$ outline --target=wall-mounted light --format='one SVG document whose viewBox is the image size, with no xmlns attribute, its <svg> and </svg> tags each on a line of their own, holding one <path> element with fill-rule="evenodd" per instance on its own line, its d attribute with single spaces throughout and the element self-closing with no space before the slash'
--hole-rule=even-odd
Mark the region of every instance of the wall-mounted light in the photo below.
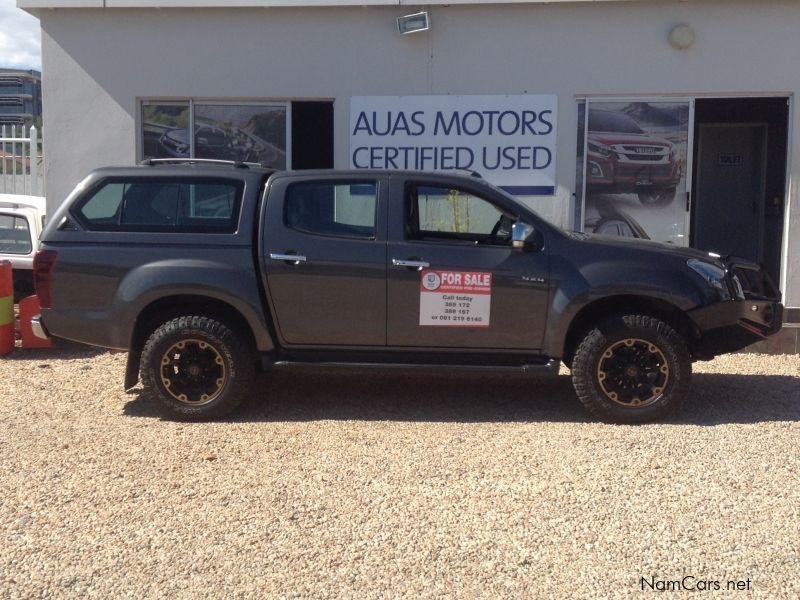
<svg viewBox="0 0 800 600">
<path fill-rule="evenodd" d="M 427 30 L 430 28 L 428 14 L 425 10 L 421 12 L 397 18 L 397 25 L 399 33 L 403 35 Z"/>
<path fill-rule="evenodd" d="M 696 38 L 694 30 L 689 25 L 683 24 L 679 24 L 672 28 L 668 37 L 669 42 L 672 47 L 677 50 L 685 50 L 692 46 Z"/>
</svg>

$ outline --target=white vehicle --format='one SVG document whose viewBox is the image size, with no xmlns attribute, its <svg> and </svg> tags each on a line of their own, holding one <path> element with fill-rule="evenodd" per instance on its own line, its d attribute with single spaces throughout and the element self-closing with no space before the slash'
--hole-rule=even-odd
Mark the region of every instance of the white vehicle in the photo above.
<svg viewBox="0 0 800 600">
<path fill-rule="evenodd" d="M 15 300 L 34 293 L 32 270 L 34 257 L 38 249 L 40 235 L 44 226 L 46 203 L 44 197 L 12 194 L 0 194 L 0 260 L 8 260 L 12 262 L 15 296 Z"/>
</svg>

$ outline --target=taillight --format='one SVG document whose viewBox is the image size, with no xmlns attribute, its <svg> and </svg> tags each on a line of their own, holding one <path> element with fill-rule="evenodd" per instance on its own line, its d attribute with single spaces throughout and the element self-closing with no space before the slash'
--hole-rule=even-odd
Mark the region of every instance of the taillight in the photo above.
<svg viewBox="0 0 800 600">
<path fill-rule="evenodd" d="M 56 262 L 57 256 L 57 251 L 53 250 L 38 250 L 35 256 L 33 264 L 33 275 L 36 294 L 39 300 L 41 308 L 52 308 L 52 272 Z"/>
</svg>

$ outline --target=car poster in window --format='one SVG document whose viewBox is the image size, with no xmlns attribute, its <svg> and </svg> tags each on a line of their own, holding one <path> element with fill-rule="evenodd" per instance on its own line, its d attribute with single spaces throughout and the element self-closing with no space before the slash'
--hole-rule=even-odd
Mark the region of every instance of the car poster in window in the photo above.
<svg viewBox="0 0 800 600">
<path fill-rule="evenodd" d="M 490 319 L 492 276 L 490 272 L 474 272 L 423 270 L 421 274 L 420 297 L 420 326 L 466 327 L 473 328 L 489 327 Z"/>
<path fill-rule="evenodd" d="M 165 102 L 153 103 L 147 102 L 142 104 L 142 158 L 189 158 L 191 145 L 188 137 L 190 108 L 188 102 Z"/>
<path fill-rule="evenodd" d="M 283 104 L 243 104 L 198 102 L 187 100 L 170 102 L 146 101 L 142 104 L 142 128 L 141 133 L 143 158 L 180 159 L 186 158 L 209 159 L 262 163 L 267 166 L 278 169 L 287 168 L 287 106 Z"/>
<path fill-rule="evenodd" d="M 281 169 L 286 168 L 286 106 L 213 104 L 198 103 L 194 104 L 194 150 L 196 158 L 207 158 L 262 163 L 272 168 Z"/>
<path fill-rule="evenodd" d="M 583 216 L 583 230 L 588 233 L 648 239 L 684 246 L 688 245 L 686 197 L 690 106 L 688 101 L 590 101 L 588 105 L 588 124 L 585 139 L 585 177 L 585 208 Z"/>
</svg>

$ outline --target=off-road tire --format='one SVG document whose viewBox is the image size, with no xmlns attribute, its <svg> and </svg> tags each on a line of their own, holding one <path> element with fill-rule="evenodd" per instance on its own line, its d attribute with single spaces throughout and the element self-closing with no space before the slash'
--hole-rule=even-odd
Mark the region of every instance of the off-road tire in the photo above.
<svg viewBox="0 0 800 600">
<path fill-rule="evenodd" d="M 143 348 L 141 359 L 141 372 L 144 389 L 161 403 L 171 418 L 189 421 L 213 420 L 228 415 L 249 395 L 255 375 L 254 353 L 248 341 L 238 332 L 214 318 L 199 316 L 181 316 L 163 323 L 150 335 Z M 173 375 L 170 355 L 182 353 L 177 348 L 181 343 L 187 350 L 191 347 L 203 354 L 203 359 L 196 361 L 218 371 L 211 374 L 213 394 L 204 395 L 204 399 L 191 402 L 193 393 L 184 394 L 184 401 L 179 400 L 174 386 L 165 385 Z M 173 367 L 180 374 L 174 376 L 190 378 L 189 366 Z M 201 372 L 199 378 L 206 369 L 195 368 Z"/>
<path fill-rule="evenodd" d="M 605 422 L 616 423 L 640 423 L 663 419 L 678 410 L 687 392 L 691 376 L 691 359 L 685 340 L 668 324 L 654 317 L 643 315 L 620 315 L 605 320 L 587 332 L 575 353 L 571 367 L 573 384 L 579 399 L 588 411 Z M 656 394 L 657 385 L 649 390 L 653 395 L 639 406 L 612 400 L 614 393 L 604 389 L 604 385 L 611 387 L 611 377 L 603 383 L 607 375 L 601 368 L 601 361 L 626 360 L 617 358 L 614 354 L 622 349 L 626 351 L 629 343 L 631 348 L 640 347 L 648 360 L 661 365 L 653 376 L 665 377 L 664 390 Z M 651 385 L 644 375 L 639 375 Z"/>
</svg>

